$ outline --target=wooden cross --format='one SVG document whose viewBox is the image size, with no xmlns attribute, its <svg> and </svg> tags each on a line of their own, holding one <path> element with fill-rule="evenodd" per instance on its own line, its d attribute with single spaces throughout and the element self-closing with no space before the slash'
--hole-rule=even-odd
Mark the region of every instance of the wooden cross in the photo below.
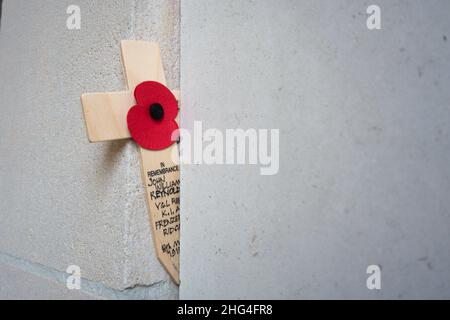
<svg viewBox="0 0 450 320">
<path fill-rule="evenodd" d="M 127 125 L 127 114 L 129 109 L 136 104 L 134 90 L 137 85 L 145 81 L 156 81 L 166 86 L 166 81 L 158 44 L 141 41 L 126 40 L 121 42 L 122 63 L 128 90 L 120 92 L 82 94 L 81 99 L 89 141 L 94 142 L 110 141 L 131 138 Z M 179 187 L 178 146 L 176 142 L 169 147 L 159 151 L 147 150 L 140 147 L 142 177 L 145 187 L 150 220 L 154 243 L 158 258 L 175 282 L 179 285 L 179 251 L 180 247 L 179 236 Z M 169 184 L 177 189 L 171 196 L 155 197 L 155 191 L 165 188 Z M 176 91 L 172 91 L 177 99 L 180 94 Z"/>
</svg>

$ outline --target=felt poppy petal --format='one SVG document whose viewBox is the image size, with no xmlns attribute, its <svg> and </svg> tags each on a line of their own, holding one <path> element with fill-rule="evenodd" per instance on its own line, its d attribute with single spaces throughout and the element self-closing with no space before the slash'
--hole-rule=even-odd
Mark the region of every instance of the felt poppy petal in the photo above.
<svg viewBox="0 0 450 320">
<path fill-rule="evenodd" d="M 164 113 L 164 119 L 169 119 L 173 121 L 178 113 L 178 103 L 175 97 L 169 89 L 162 84 L 158 82 L 152 81 L 146 81 L 136 86 L 134 94 L 138 105 L 146 106 L 148 107 L 153 104 L 158 103 L 163 107 Z"/>
<path fill-rule="evenodd" d="M 127 122 L 129 131 L 131 136 L 141 148 L 152 150 L 162 150 L 172 145 L 176 140 L 172 142 L 172 133 L 178 129 L 177 123 L 173 120 L 156 121 L 151 118 L 148 112 L 148 107 L 137 105 L 130 109 L 127 115 Z"/>
</svg>

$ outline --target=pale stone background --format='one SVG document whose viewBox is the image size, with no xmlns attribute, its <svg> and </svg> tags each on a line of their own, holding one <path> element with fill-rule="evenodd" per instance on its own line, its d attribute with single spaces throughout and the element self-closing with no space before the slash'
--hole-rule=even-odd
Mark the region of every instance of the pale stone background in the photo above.
<svg viewBox="0 0 450 320">
<path fill-rule="evenodd" d="M 121 39 L 155 40 L 161 44 L 170 87 L 179 88 L 179 60 L 181 56 L 182 122 L 189 129 L 194 120 L 202 120 L 205 128 L 280 128 L 281 158 L 279 175 L 260 177 L 258 166 L 184 166 L 182 174 L 182 213 L 181 298 L 450 298 L 450 201 L 447 193 L 450 188 L 450 46 L 450 3 L 445 0 L 426 1 L 274 0 L 183 1 L 180 9 L 179 0 L 75 0 L 4 0 L 0 32 L 0 285 L 0 298 L 149 298 L 178 298 L 178 292 L 156 259 L 151 242 L 136 147 L 130 142 L 88 144 L 78 96 L 83 92 L 123 90 L 124 86 L 118 46 Z M 66 269 L 69 264 L 78 264 L 82 271 L 82 291 L 68 291 L 65 286 Z M 366 6 L 375 3 L 382 7 L 382 31 L 369 31 L 366 27 Z M 366 268 L 370 263 L 382 266 L 382 291 L 366 290 Z M 82 8 L 82 28 L 78 31 L 66 30 L 66 7 L 74 3 Z"/>
<path fill-rule="evenodd" d="M 0 298 L 143 298 L 172 299 L 178 297 L 178 289 L 171 281 L 157 260 L 152 243 L 139 167 L 138 152 L 132 142 L 89 144 L 86 135 L 79 97 L 84 92 L 123 90 L 125 86 L 121 68 L 119 43 L 121 39 L 155 40 L 161 44 L 168 84 L 173 88 L 179 88 L 179 1 L 112 0 L 104 1 L 85 0 L 65 1 L 57 0 L 49 1 L 3 0 L 0 37 Z M 65 286 L 65 270 L 71 264 L 80 265 L 83 279 L 81 292 L 68 291 Z M 73 3 L 81 7 L 81 30 L 67 30 L 66 25 L 66 8 Z"/>
<path fill-rule="evenodd" d="M 450 2 L 446 0 L 422 1 L 281 0 L 242 1 L 236 0 L 216 1 L 182 0 L 181 45 L 181 81 L 184 125 L 191 129 L 193 120 L 203 120 L 203 128 L 280 128 L 280 173 L 275 176 L 260 176 L 257 166 L 184 166 L 182 172 L 181 298 L 450 298 Z M 366 267 L 378 263 L 382 269 L 382 290 L 369 291 L 366 287 Z M 370 32 L 366 27 L 366 9 L 371 3 L 381 6 L 382 30 Z"/>
</svg>

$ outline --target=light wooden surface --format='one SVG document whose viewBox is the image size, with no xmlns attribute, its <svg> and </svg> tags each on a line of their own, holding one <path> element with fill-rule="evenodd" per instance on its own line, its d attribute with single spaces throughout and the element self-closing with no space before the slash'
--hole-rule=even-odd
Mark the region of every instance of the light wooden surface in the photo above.
<svg viewBox="0 0 450 320">
<path fill-rule="evenodd" d="M 123 92 L 101 93 L 93 93 L 83 94 L 81 99 L 89 140 L 92 142 L 107 141 L 130 138 L 127 126 L 126 118 L 129 108 L 136 104 L 133 93 L 137 84 L 146 81 L 156 81 L 166 85 L 166 81 L 158 44 L 141 41 L 126 40 L 121 42 L 122 63 L 128 90 Z M 142 178 L 145 188 L 152 234 L 156 252 L 160 261 L 176 283 L 179 284 L 179 188 L 178 147 L 176 143 L 168 148 L 160 151 L 147 150 L 140 148 Z M 172 91 L 178 101 L 179 91 Z M 168 173 L 161 172 L 171 168 L 176 168 Z"/>
<path fill-rule="evenodd" d="M 180 224 L 179 195 L 179 189 L 174 195 L 162 197 L 156 200 L 152 199 L 151 195 L 156 193 L 157 189 L 164 189 L 169 190 L 179 188 L 180 178 L 178 165 L 172 159 L 172 152 L 178 156 L 178 144 L 174 144 L 166 149 L 159 151 L 147 150 L 140 147 L 141 161 L 141 171 L 146 190 L 146 196 L 149 209 L 149 214 L 155 246 L 157 251 L 158 257 L 176 283 L 179 284 L 179 253 L 180 243 L 179 228 Z M 162 164 L 168 169 L 176 167 L 176 171 L 170 173 L 154 176 L 152 180 L 159 180 L 156 185 L 152 184 L 148 174 L 162 168 Z M 173 232 L 167 235 L 163 234 L 165 230 Z M 165 227 L 161 227 L 165 223 L 169 224 Z M 171 228 L 176 228 L 176 230 L 170 229 Z M 163 188 L 156 188 L 160 186 Z"/>
<path fill-rule="evenodd" d="M 160 54 L 160 49 L 158 44 L 143 41 L 125 40 L 121 42 L 122 64 L 127 84 L 129 89 L 134 90 L 135 87 L 142 82 L 147 81 L 157 81 L 165 85 L 166 85 L 166 81 L 162 61 Z"/>
<path fill-rule="evenodd" d="M 142 176 L 146 190 L 146 195 L 149 208 L 150 223 L 151 223 L 155 245 L 159 259 L 176 282 L 179 283 L 179 253 L 172 257 L 168 254 L 163 252 L 162 245 L 168 243 L 173 245 L 177 241 L 179 247 L 179 230 L 168 237 L 163 236 L 161 231 L 156 229 L 156 223 L 164 219 L 162 210 L 156 207 L 157 202 L 150 199 L 151 192 L 154 191 L 154 187 L 149 186 L 147 173 L 154 170 L 160 169 L 161 162 L 165 162 L 165 166 L 168 168 L 173 166 L 172 155 L 172 148 L 178 148 L 176 143 L 164 150 L 158 151 L 146 150 L 140 147 Z M 122 60 L 128 87 L 133 89 L 138 84 L 144 81 L 158 81 L 166 86 L 166 81 L 163 70 L 163 66 L 158 45 L 150 43 L 137 41 L 122 41 Z M 166 177 L 166 182 L 179 180 L 179 169 L 177 172 Z M 173 211 L 176 211 L 176 205 L 171 205 Z"/>
<path fill-rule="evenodd" d="M 96 93 L 86 93 L 81 96 L 81 101 L 83 108 L 85 122 L 88 134 L 88 138 L 90 142 L 99 142 L 126 139 L 130 138 L 130 134 L 127 127 L 126 117 L 129 109 L 136 104 L 133 91 L 124 91 L 122 92 Z M 179 99 L 179 90 L 171 90 L 177 100 Z"/>
<path fill-rule="evenodd" d="M 97 142 L 115 140 L 130 138 L 130 134 L 127 127 L 127 123 L 126 119 L 128 111 L 135 103 L 134 95 L 129 91 L 125 91 L 123 92 L 99 93 L 93 93 L 83 94 L 81 98 L 84 114 L 85 121 L 88 133 L 88 138 L 90 142 Z"/>
</svg>

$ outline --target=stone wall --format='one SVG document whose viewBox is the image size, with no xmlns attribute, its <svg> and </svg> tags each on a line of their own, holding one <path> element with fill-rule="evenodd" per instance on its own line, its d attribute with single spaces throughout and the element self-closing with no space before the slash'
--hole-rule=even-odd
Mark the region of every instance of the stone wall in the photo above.
<svg viewBox="0 0 450 320">
<path fill-rule="evenodd" d="M 138 151 L 132 142 L 127 141 L 93 144 L 88 143 L 80 102 L 80 94 L 87 92 L 123 90 L 125 86 L 120 59 L 119 40 L 126 39 L 157 41 L 161 46 L 168 83 L 171 88 L 179 88 L 179 1 L 111 0 L 105 1 L 81 0 L 73 1 L 48 0 L 42 1 L 4 0 L 0 36 L 0 102 L 2 115 L 0 119 L 0 298 L 24 297 L 29 298 L 39 297 L 50 298 L 85 296 L 99 298 L 178 298 L 178 290 L 159 263 L 153 248 L 139 166 Z M 81 291 L 66 290 L 66 270 L 69 265 L 78 265 L 81 269 L 82 280 Z M 81 10 L 81 30 L 67 30 L 67 6 L 77 4 Z"/>
</svg>

